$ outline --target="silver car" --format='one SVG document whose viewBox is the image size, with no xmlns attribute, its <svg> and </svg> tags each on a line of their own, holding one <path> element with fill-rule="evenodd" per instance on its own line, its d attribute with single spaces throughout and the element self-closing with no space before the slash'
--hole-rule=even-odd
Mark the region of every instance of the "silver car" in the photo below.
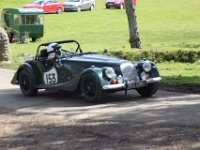
<svg viewBox="0 0 200 150">
<path fill-rule="evenodd" d="M 83 10 L 89 10 L 93 11 L 95 4 L 95 0 L 65 0 L 64 4 L 63 2 L 64 10 L 65 11 L 74 11 L 81 12 Z"/>
</svg>

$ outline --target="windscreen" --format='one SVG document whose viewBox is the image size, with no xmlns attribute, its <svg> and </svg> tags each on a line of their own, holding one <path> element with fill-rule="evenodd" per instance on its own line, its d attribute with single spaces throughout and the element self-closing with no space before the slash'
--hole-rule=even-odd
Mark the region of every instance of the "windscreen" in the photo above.
<svg viewBox="0 0 200 150">
<path fill-rule="evenodd" d="M 75 52 L 78 47 L 79 46 L 75 43 L 74 42 L 70 43 L 66 43 L 60 44 L 61 48 L 61 49 L 72 52 Z"/>
<path fill-rule="evenodd" d="M 80 0 L 65 0 L 65 2 L 80 2 Z"/>
<path fill-rule="evenodd" d="M 37 4 L 41 5 L 44 1 L 45 0 L 37 0 L 32 3 L 33 4 Z"/>
</svg>

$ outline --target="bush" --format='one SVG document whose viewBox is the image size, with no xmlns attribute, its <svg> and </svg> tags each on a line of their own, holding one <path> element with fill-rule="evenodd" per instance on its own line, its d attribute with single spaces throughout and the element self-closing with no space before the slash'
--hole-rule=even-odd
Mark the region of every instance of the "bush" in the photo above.
<svg viewBox="0 0 200 150">
<path fill-rule="evenodd" d="M 145 58 L 151 60 L 155 62 L 170 62 L 170 61 L 186 63 L 193 63 L 199 60 L 200 60 L 200 50 L 189 50 L 191 51 L 185 50 L 170 50 L 166 51 L 156 50 L 137 50 L 129 51 L 115 50 L 111 50 L 113 51 L 109 51 L 110 56 L 111 55 L 132 61 L 137 61 Z"/>
</svg>

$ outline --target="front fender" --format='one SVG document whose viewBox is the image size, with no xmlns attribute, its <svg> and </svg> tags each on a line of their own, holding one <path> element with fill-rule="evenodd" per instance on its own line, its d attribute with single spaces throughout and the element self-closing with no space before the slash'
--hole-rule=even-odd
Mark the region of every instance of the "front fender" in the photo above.
<svg viewBox="0 0 200 150">
<path fill-rule="evenodd" d="M 90 68 L 89 68 L 83 72 L 81 76 L 82 76 L 86 73 L 88 73 L 88 72 L 93 74 L 94 75 L 98 78 L 99 82 L 101 85 L 102 88 L 104 84 L 105 85 L 108 84 L 108 81 L 104 79 L 103 74 L 103 69 L 101 68 L 96 67 L 92 67 Z"/>
<path fill-rule="evenodd" d="M 84 75 L 84 74 L 89 73 L 93 74 L 98 79 L 100 84 L 101 84 L 101 88 L 104 84 L 104 81 L 102 77 L 103 76 L 102 69 L 97 67 L 90 67 L 92 68 L 88 68 L 86 69 L 78 75 L 73 78 L 69 81 L 67 81 L 67 82 L 63 84 L 62 88 L 67 90 L 69 91 L 73 91 L 79 88 L 80 86 L 81 80 Z"/>
<path fill-rule="evenodd" d="M 151 63 L 152 67 L 151 71 L 150 72 L 149 71 L 150 75 L 151 78 L 160 77 L 159 71 L 158 70 L 155 64 L 151 61 L 147 60 L 145 60 L 137 62 L 136 67 L 138 74 L 138 75 L 142 75 L 141 74 L 144 70 L 143 69 L 143 65 L 145 61 L 149 61 L 147 62 Z"/>
<path fill-rule="evenodd" d="M 18 86 L 19 82 L 19 75 L 21 71 L 21 70 L 25 69 L 29 71 L 31 74 L 32 76 L 33 74 L 33 79 L 35 79 L 34 74 L 34 72 L 32 67 L 29 63 L 25 63 L 21 65 L 20 65 L 18 69 L 14 75 L 14 76 L 11 81 L 11 84 L 17 84 Z"/>
</svg>

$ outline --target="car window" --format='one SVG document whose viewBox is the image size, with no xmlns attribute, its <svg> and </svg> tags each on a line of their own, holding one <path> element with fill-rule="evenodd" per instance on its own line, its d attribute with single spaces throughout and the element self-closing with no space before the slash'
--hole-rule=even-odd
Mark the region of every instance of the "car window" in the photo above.
<svg viewBox="0 0 200 150">
<path fill-rule="evenodd" d="M 64 0 L 67 2 L 80 2 L 80 0 Z"/>
<path fill-rule="evenodd" d="M 51 4 L 51 1 L 49 0 L 45 2 L 47 3 L 45 4 Z"/>
<path fill-rule="evenodd" d="M 21 24 L 21 20 L 20 15 L 16 15 L 15 13 L 14 18 L 14 24 L 17 24 L 15 25 Z"/>
<path fill-rule="evenodd" d="M 77 51 L 76 50 L 78 45 L 76 43 L 72 42 L 73 43 L 65 43 L 61 45 L 61 49 L 73 52 Z"/>
<path fill-rule="evenodd" d="M 43 24 L 43 16 L 41 15 L 14 15 L 14 23 L 20 25 L 20 24 L 23 25 L 39 25 Z"/>
<path fill-rule="evenodd" d="M 39 4 L 39 5 L 43 3 L 45 1 L 43 0 L 36 0 L 38 1 L 34 1 L 33 4 Z"/>
<path fill-rule="evenodd" d="M 51 0 L 51 3 L 58 3 L 58 1 L 56 0 Z"/>
<path fill-rule="evenodd" d="M 6 26 L 10 26 L 9 21 L 9 14 L 4 14 L 4 17 L 3 18 L 5 22 Z"/>
</svg>

